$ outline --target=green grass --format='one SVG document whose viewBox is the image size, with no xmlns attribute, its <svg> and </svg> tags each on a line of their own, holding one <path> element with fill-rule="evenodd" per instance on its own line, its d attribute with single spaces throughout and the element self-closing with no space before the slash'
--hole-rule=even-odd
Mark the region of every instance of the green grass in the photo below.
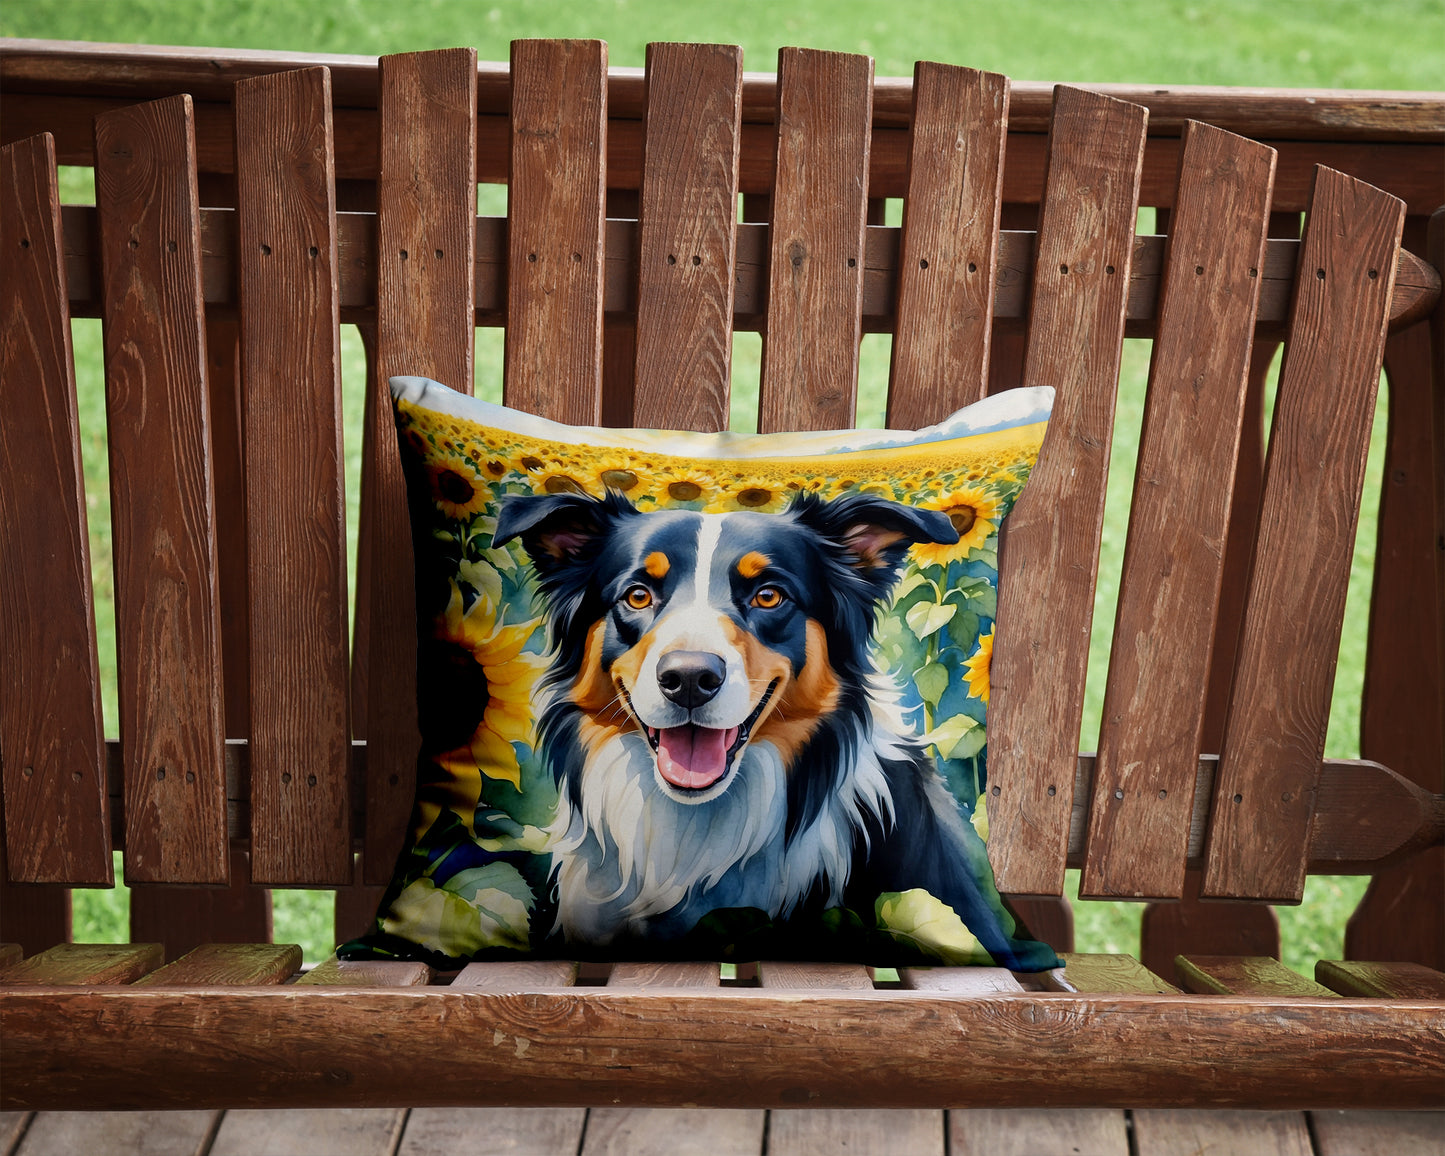
<svg viewBox="0 0 1445 1156">
<path fill-rule="evenodd" d="M 7 36 L 372 54 L 470 44 L 483 59 L 506 60 L 510 39 L 534 35 L 605 38 L 613 65 L 641 66 L 648 40 L 711 40 L 742 44 L 748 68 L 771 71 L 780 46 L 793 44 L 871 53 L 879 75 L 908 75 L 918 57 L 999 70 L 1018 80 L 1421 89 L 1436 87 L 1445 71 L 1445 4 L 1438 0 L 1314 0 L 1210 0 L 1098 0 L 1094 2 L 921 0 L 905 6 L 855 0 L 746 0 L 708 10 L 656 0 L 430 0 L 402 5 L 378 0 L 339 0 L 323 5 L 297 5 L 290 0 L 106 0 L 33 0 L 0 8 L 0 33 Z M 108 488 L 100 324 L 77 319 L 74 329 L 82 440 L 108 735 L 117 733 Z M 1092 748 L 1097 731 L 1148 360 L 1147 342 L 1126 342 L 1115 439 L 1081 745 Z M 1372 448 L 1326 751 L 1334 758 L 1358 754 L 1358 713 L 1383 440 L 1383 398 Z M 1285 962 L 1308 973 L 1315 958 L 1340 955 L 1344 920 L 1363 892 L 1364 879 L 1314 878 L 1300 907 L 1280 910 Z M 276 939 L 301 943 L 311 961 L 331 950 L 329 892 L 278 892 L 274 896 Z M 355 331 L 348 327 L 342 338 L 349 532 L 354 555 L 364 357 Z M 1085 902 L 1075 906 L 1080 951 L 1137 951 L 1140 906 Z M 128 896 L 122 887 L 75 892 L 75 932 L 78 940 L 115 941 L 127 938 Z M 862 345 L 858 423 L 881 425 L 890 339 L 870 335 Z M 733 425 L 746 428 L 755 404 L 761 345 L 757 334 L 739 334 L 735 343 Z M 477 393 L 496 399 L 500 389 L 501 332 L 484 329 L 477 334 Z M 62 173 L 63 198 L 74 203 L 93 199 L 87 170 Z M 483 188 L 482 212 L 502 212 L 501 190 Z M 1069 891 L 1077 898 L 1077 873 L 1070 872 Z"/>
</svg>

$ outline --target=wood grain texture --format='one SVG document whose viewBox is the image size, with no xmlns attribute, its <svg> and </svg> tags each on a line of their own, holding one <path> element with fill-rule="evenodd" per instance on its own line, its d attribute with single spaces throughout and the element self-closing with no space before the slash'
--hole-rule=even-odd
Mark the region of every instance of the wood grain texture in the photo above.
<svg viewBox="0 0 1445 1156">
<path fill-rule="evenodd" d="M 758 981 L 760 987 L 784 990 L 873 991 L 873 981 L 867 969 L 860 965 L 785 961 L 771 962 L 763 961 L 758 964 Z"/>
<path fill-rule="evenodd" d="M 1244 417 L 1260 270 L 1264 260 L 1274 161 L 1274 150 L 1193 122 L 1185 129 L 1178 196 L 1171 218 L 1164 285 L 1161 294 L 1097 754 L 1087 856 L 1080 886 L 1081 898 L 1179 897 L 1183 895 L 1188 824 L 1203 726 L 1210 652 L 1221 583 L 1234 469 Z"/>
<path fill-rule="evenodd" d="M 1297 902 L 1302 896 L 1311 810 L 1324 739 L 1374 402 L 1384 344 L 1386 315 L 1405 209 L 1401 201 L 1341 174 L 1321 168 L 1302 247 L 1301 266 L 1267 458 L 1259 531 L 1212 813 L 1203 895 Z"/>
<path fill-rule="evenodd" d="M 67 943 L 52 947 L 0 971 L 0 985 L 61 985 L 128 984 L 164 963 L 161 944 L 79 944 Z"/>
<path fill-rule="evenodd" d="M 408 961 L 343 961 L 333 955 L 304 974 L 296 981 L 298 985 L 345 987 L 420 987 L 431 983 L 433 971 L 425 964 Z"/>
<path fill-rule="evenodd" d="M 1181 956 L 1176 959 L 1176 971 L 1184 990 L 1199 993 L 1325 996 L 1331 995 L 1330 990 L 1289 969 L 1273 957 L 1215 956 Z"/>
<path fill-rule="evenodd" d="M 1125 1099 L 1139 1107 L 1178 1105 L 1298 1109 L 1325 1099 L 1341 1107 L 1423 1107 L 1445 1096 L 1445 1036 L 1439 1002 L 1170 995 L 1030 993 L 968 999 L 915 992 L 775 995 L 741 988 L 683 993 L 601 988 L 524 995 L 438 989 L 287 986 L 209 990 L 195 1003 L 168 990 L 121 988 L 91 992 L 15 989 L 0 999 L 0 1109 L 65 1107 L 82 1093 L 93 1108 L 240 1105 L 361 1106 L 381 1098 L 424 1106 L 475 1104 L 481 1089 L 494 1104 L 611 1105 L 622 1070 L 634 1105 L 677 1106 L 679 1086 L 698 1106 L 1030 1106 L 1042 1078 L 1056 1107 L 1093 1106 Z"/>
<path fill-rule="evenodd" d="M 814 1156 L 819 1153 L 845 1153 L 896 1154 L 900 1156 L 943 1156 L 945 1149 L 945 1113 L 935 1110 L 909 1109 L 877 1109 L 871 1110 L 839 1108 L 795 1111 L 775 1110 L 769 1116 L 767 1152 L 772 1156 Z"/>
<path fill-rule="evenodd" d="M 1061 957 L 1064 961 L 1064 979 L 1071 985 L 1073 990 L 1082 993 L 1172 993 L 1181 990 L 1145 967 L 1136 958 L 1121 954 L 1087 953 L 1064 953 Z"/>
<path fill-rule="evenodd" d="M 606 46 L 602 41 L 518 40 L 511 46 L 511 142 L 508 196 L 508 265 L 504 395 L 505 403 L 551 419 L 579 424 L 596 424 L 601 416 L 602 292 L 607 133 Z"/>
<path fill-rule="evenodd" d="M 992 1109 L 982 1108 L 949 1111 L 949 1151 L 955 1156 L 1040 1156 L 1045 1153 L 1066 1153 L 1070 1156 L 1131 1156 L 1125 1114 L 1120 1110 L 1092 1109 Z"/>
<path fill-rule="evenodd" d="M 1305 1115 L 1301 1112 L 1232 1112 L 1193 1110 L 1144 1110 L 1132 1112 L 1136 1156 L 1185 1156 L 1196 1153 L 1226 1152 L 1233 1156 L 1313 1156 Z"/>
<path fill-rule="evenodd" d="M 271 891 L 251 884 L 249 858 L 244 849 L 233 845 L 230 850 L 231 882 L 227 887 L 193 886 L 166 884 L 135 884 L 130 886 L 130 939 L 134 942 L 161 942 L 164 946 L 167 959 L 172 960 L 205 943 L 270 942 L 273 930 Z"/>
<path fill-rule="evenodd" d="M 188 986 L 280 984 L 297 972 L 302 964 L 301 948 L 293 944 L 213 944 L 201 946 L 136 981 L 139 986 Z"/>
<path fill-rule="evenodd" d="M 728 425 L 742 79 L 742 49 L 732 46 L 697 44 L 650 44 L 647 49 L 647 106 L 639 214 L 636 296 L 637 330 L 632 421 L 633 425 L 704 431 L 723 430 Z"/>
<path fill-rule="evenodd" d="M 531 990 L 537 987 L 569 987 L 577 981 L 578 963 L 568 961 L 540 960 L 519 960 L 506 962 L 468 964 L 452 981 L 451 986 L 455 988 L 472 987 L 496 991 L 500 990 L 521 991 Z"/>
<path fill-rule="evenodd" d="M 252 878 L 263 883 L 347 883 L 351 878 L 347 610 L 336 277 L 336 247 L 329 76 L 314 69 L 243 81 L 235 92 L 242 361 L 244 396 L 250 614 Z"/>
<path fill-rule="evenodd" d="M 772 194 L 766 331 L 764 335 L 758 423 L 759 432 L 851 428 L 854 422 L 864 263 L 873 62 L 866 56 L 788 48 L 779 51 L 776 182 Z"/>
<path fill-rule="evenodd" d="M 112 1156 L 195 1156 L 206 1152 L 221 1115 L 219 1111 L 184 1111 L 94 1112 L 73 1111 L 37 1113 L 14 1156 L 71 1156 L 76 1153 L 106 1153 Z"/>
<path fill-rule="evenodd" d="M 899 968 L 899 976 L 905 989 L 918 991 L 943 992 L 964 995 L 984 995 L 994 992 L 1023 991 L 1023 987 L 1010 971 L 1000 968 L 978 967 Z"/>
<path fill-rule="evenodd" d="M 406 1121 L 406 1111 L 393 1108 L 271 1111 L 233 1110 L 226 1112 L 207 1156 L 295 1156 L 301 1152 L 311 1156 L 392 1156 Z"/>
<path fill-rule="evenodd" d="M 898 324 L 893 344 L 887 419 L 891 428 L 917 428 L 937 422 L 957 408 L 981 399 L 987 391 L 1004 155 L 1008 123 L 1009 79 L 1003 75 L 919 61 L 913 76 L 914 111 L 909 146 L 909 169 L 898 266 Z"/>
<path fill-rule="evenodd" d="M 585 1140 L 580 1149 L 581 1156 L 756 1156 L 763 1151 L 767 1112 L 739 1109 L 658 1108 L 638 1109 L 598 1107 L 587 1112 Z"/>
<path fill-rule="evenodd" d="M 381 134 L 377 224 L 377 328 L 374 377 L 368 384 L 363 454 L 362 507 L 368 520 L 367 738 L 368 742 L 365 883 L 385 884 L 402 845 L 416 785 L 415 766 L 421 739 L 416 720 L 416 606 L 411 531 L 388 380 L 393 375 L 425 375 L 468 394 L 472 386 L 476 185 L 476 51 L 463 48 L 383 57 L 380 63 Z"/>
<path fill-rule="evenodd" d="M 479 1141 L 485 1151 L 523 1156 L 577 1156 L 587 1114 L 585 1109 L 507 1108 L 414 1108 L 408 1115 L 397 1156 L 477 1156 Z"/>
<path fill-rule="evenodd" d="M 104 332 L 120 726 L 126 773 L 126 876 L 137 882 L 225 883 L 228 879 L 224 758 L 225 729 L 213 478 L 210 466 L 209 395 L 200 266 L 199 209 L 191 100 L 179 96 L 107 114 L 97 119 L 95 180 L 104 274 Z"/>
<path fill-rule="evenodd" d="M 0 153 L 0 380 L 0 582 L 0 658 L 9 686 L 25 686 L 25 694 L 6 693 L 0 701 L 7 869 L 12 881 L 112 885 L 113 875 L 105 792 L 100 689 L 69 320 L 53 142 L 45 135 L 6 145 Z"/>
<path fill-rule="evenodd" d="M 1319 960 L 1315 969 L 1316 979 L 1325 986 L 1343 995 L 1365 996 L 1394 999 L 1423 999 L 1445 1001 L 1445 974 L 1420 964 L 1405 962 L 1368 962 Z"/>
<path fill-rule="evenodd" d="M 720 986 L 720 973 L 717 963 L 632 963 L 620 962 L 613 965 L 607 983 L 608 987 L 633 988 L 707 988 Z"/>
<path fill-rule="evenodd" d="M 1002 623 L 993 660 L 989 726 L 990 855 L 1001 892 L 1056 895 L 1061 892 L 1097 563 L 1147 112 L 1139 107 L 1060 85 L 1051 128 L 1048 176 L 1035 258 L 1024 384 L 1054 386 L 1056 394 L 1045 445 L 1025 493 L 1012 513 L 1000 569 L 998 618 Z"/>
<path fill-rule="evenodd" d="M 1315 1110 L 1310 1115 L 1317 1156 L 1398 1156 L 1407 1152 L 1414 1156 L 1445 1156 L 1445 1112 L 1394 1112 Z"/>
</svg>

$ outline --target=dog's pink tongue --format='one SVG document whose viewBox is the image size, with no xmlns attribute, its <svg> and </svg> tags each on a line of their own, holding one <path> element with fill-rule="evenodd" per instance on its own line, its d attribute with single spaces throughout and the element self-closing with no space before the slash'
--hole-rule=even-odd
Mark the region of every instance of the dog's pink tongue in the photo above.
<svg viewBox="0 0 1445 1156">
<path fill-rule="evenodd" d="M 683 725 L 659 730 L 658 768 L 663 777 L 674 786 L 693 790 L 708 787 L 720 779 L 727 769 L 727 751 L 737 737 L 738 728 L 719 729 Z"/>
</svg>

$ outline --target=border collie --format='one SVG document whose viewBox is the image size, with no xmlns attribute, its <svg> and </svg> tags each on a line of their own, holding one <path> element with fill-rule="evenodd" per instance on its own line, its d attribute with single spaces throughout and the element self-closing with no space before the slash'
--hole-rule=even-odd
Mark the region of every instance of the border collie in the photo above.
<svg viewBox="0 0 1445 1156">
<path fill-rule="evenodd" d="M 877 893 L 922 888 L 950 906 L 1002 967 L 1015 962 L 1009 939 L 968 865 L 967 844 L 981 846 L 924 747 L 908 733 L 869 651 L 876 619 L 913 543 L 957 541 L 947 516 L 864 494 L 827 500 L 803 493 L 782 513 L 641 512 L 615 491 L 602 500 L 579 494 L 508 497 L 497 518 L 496 545 L 520 537 L 539 574 L 554 655 L 538 727 L 540 751 L 559 788 L 558 811 L 549 836 L 558 908 L 555 932 L 571 945 L 678 940 L 715 908 L 756 908 L 775 919 L 846 904 L 851 894 L 868 913 Z"/>
</svg>

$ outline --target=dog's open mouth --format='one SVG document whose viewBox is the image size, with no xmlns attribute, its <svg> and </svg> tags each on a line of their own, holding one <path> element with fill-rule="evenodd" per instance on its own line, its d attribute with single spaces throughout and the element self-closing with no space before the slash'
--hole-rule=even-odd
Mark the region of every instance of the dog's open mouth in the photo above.
<svg viewBox="0 0 1445 1156">
<path fill-rule="evenodd" d="M 766 690 L 756 707 L 740 726 L 728 728 L 710 728 L 691 724 L 662 728 L 643 727 L 644 732 L 653 750 L 659 772 L 670 785 L 685 790 L 703 790 L 718 782 L 726 773 L 734 758 L 747 743 L 752 729 L 778 686 L 775 679 Z"/>
</svg>

